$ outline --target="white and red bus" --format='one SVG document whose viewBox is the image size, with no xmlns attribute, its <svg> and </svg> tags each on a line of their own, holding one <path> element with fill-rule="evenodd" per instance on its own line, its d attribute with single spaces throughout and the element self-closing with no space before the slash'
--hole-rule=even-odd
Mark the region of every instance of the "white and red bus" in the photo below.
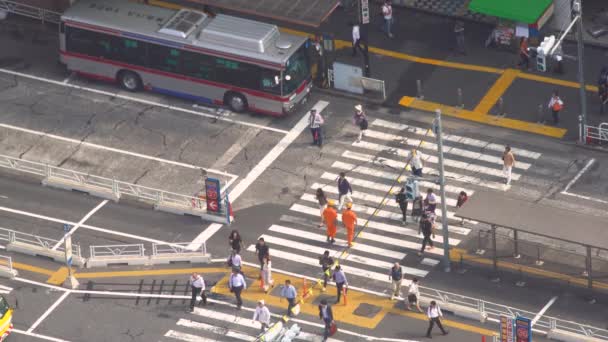
<svg viewBox="0 0 608 342">
<path fill-rule="evenodd" d="M 129 91 L 148 90 L 189 99 L 199 102 L 218 105 L 225 105 L 235 112 L 252 111 L 282 117 L 308 98 L 312 85 L 310 62 L 307 51 L 308 38 L 278 32 L 278 26 L 225 15 L 215 16 L 189 9 L 173 10 L 122 0 L 80 0 L 62 14 L 60 29 L 60 46 L 61 60 L 70 70 L 86 77 L 115 82 Z"/>
</svg>

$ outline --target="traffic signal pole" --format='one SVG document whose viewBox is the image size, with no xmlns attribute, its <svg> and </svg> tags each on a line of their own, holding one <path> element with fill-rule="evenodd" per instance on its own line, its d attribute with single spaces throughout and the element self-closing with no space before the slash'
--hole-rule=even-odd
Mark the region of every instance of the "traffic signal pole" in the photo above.
<svg viewBox="0 0 608 342">
<path fill-rule="evenodd" d="M 579 7 L 574 10 L 578 10 L 577 37 L 578 60 L 579 88 L 581 100 L 581 111 L 583 130 L 583 137 L 586 133 L 584 130 L 584 126 L 587 122 L 587 104 L 586 89 L 584 73 L 584 52 L 583 31 L 582 8 L 582 1 L 578 0 L 574 5 Z M 583 139 L 581 136 L 580 138 L 582 141 Z"/>
<path fill-rule="evenodd" d="M 436 136 L 438 148 L 440 193 L 441 201 L 442 222 L 444 255 L 443 259 L 444 269 L 445 272 L 450 272 L 451 270 L 449 252 L 449 236 L 447 214 L 447 202 L 445 194 L 444 160 L 443 157 L 442 131 L 441 114 L 441 110 L 437 109 L 435 122 L 433 124 L 434 132 Z"/>
</svg>

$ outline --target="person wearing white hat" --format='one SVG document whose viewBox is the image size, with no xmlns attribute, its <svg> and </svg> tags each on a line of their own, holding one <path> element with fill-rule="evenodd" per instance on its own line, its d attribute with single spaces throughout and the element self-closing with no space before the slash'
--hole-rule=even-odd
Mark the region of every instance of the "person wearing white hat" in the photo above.
<svg viewBox="0 0 608 342">
<path fill-rule="evenodd" d="M 358 126 L 360 130 L 357 142 L 360 142 L 364 135 L 368 127 L 368 124 L 367 117 L 363 111 L 363 108 L 361 104 L 359 104 L 355 106 L 355 113 L 353 117 L 353 120 L 354 124 Z"/>
<path fill-rule="evenodd" d="M 261 323 L 261 333 L 265 332 L 268 327 L 269 327 L 270 323 L 271 314 L 269 310 L 265 305 L 265 301 L 263 299 L 259 300 L 254 313 L 253 320 L 254 322 L 257 321 Z"/>
</svg>

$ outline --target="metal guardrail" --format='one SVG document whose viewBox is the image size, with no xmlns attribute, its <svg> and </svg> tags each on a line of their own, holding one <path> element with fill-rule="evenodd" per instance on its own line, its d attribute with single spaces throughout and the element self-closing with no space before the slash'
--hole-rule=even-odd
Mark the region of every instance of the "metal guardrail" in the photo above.
<svg viewBox="0 0 608 342">
<path fill-rule="evenodd" d="M 0 11 L 2 11 L 32 18 L 42 20 L 42 22 L 49 22 L 59 24 L 61 15 L 61 13 L 53 11 L 48 10 L 41 8 L 20 3 L 17 1 L 0 0 Z"/>
<path fill-rule="evenodd" d="M 440 301 L 452 303 L 475 309 L 488 315 L 488 318 L 498 322 L 501 316 L 508 316 L 512 317 L 521 316 L 532 318 L 536 316 L 536 313 L 523 310 L 508 306 L 466 296 L 425 287 L 420 287 L 421 296 L 435 299 Z M 548 330 L 557 328 L 561 330 L 592 337 L 608 339 L 608 330 L 602 329 L 588 325 L 549 316 L 542 316 L 536 322 L 533 328 L 538 331 L 546 333 Z"/>
<path fill-rule="evenodd" d="M 207 254 L 206 243 L 201 244 L 200 248 L 193 249 L 188 247 L 191 243 L 181 243 L 161 244 L 153 243 L 152 248 L 152 256 L 165 256 L 181 254 L 185 254 L 198 253 Z"/>
<path fill-rule="evenodd" d="M 102 257 L 118 257 L 122 256 L 137 257 L 145 257 L 145 249 L 143 244 L 126 244 L 124 245 L 108 245 L 90 246 L 90 258 L 92 259 Z"/>
<path fill-rule="evenodd" d="M 11 273 L 13 270 L 12 258 L 8 256 L 6 256 L 0 255 L 0 265 L 4 266 L 8 268 Z"/>
<path fill-rule="evenodd" d="M 602 123 L 598 126 L 594 126 L 584 125 L 583 133 L 584 135 L 584 140 L 585 144 L 608 144 L 608 123 Z"/>
<path fill-rule="evenodd" d="M 43 237 L 36 235 L 24 233 L 13 230 L 0 227 L 0 240 L 4 240 L 10 243 L 18 242 L 41 247 L 50 250 L 60 241 L 52 239 Z M 72 244 L 72 252 L 73 256 L 78 258 L 82 257 L 80 245 L 78 244 Z M 56 250 L 60 252 L 64 252 L 65 250 L 63 243 Z"/>
<path fill-rule="evenodd" d="M 363 89 L 368 91 L 377 93 L 381 95 L 382 100 L 386 100 L 386 95 L 385 82 L 384 80 L 372 79 L 374 78 L 361 77 L 360 80 L 361 80 L 361 84 Z"/>
<path fill-rule="evenodd" d="M 47 179 L 56 179 L 77 184 L 83 187 L 94 187 L 104 192 L 112 195 L 115 199 L 119 198 L 123 195 L 131 196 L 151 203 L 157 206 L 169 206 L 185 208 L 189 208 L 209 216 L 216 216 L 223 219 L 226 215 L 226 207 L 224 204 L 219 213 L 207 213 L 207 207 L 205 199 L 198 196 L 185 195 L 139 185 L 113 179 L 72 170 L 53 166 L 47 164 L 25 160 L 4 155 L 0 155 L 0 167 L 8 168 L 16 171 L 29 173 L 40 176 Z M 225 191 L 221 196 L 225 199 Z"/>
</svg>

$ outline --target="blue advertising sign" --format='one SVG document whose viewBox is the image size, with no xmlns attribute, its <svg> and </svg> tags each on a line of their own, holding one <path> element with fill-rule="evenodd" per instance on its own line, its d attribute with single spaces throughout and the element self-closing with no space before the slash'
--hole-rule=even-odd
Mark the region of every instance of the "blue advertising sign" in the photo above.
<svg viewBox="0 0 608 342">
<path fill-rule="evenodd" d="M 524 317 L 518 316 L 515 320 L 515 335 L 516 339 L 515 342 L 532 342 L 532 325 L 530 319 Z"/>
<path fill-rule="evenodd" d="M 213 178 L 205 178 L 205 187 L 206 197 L 207 211 L 213 213 L 218 213 L 221 208 L 221 202 L 220 193 L 221 195 L 220 180 Z"/>
</svg>

